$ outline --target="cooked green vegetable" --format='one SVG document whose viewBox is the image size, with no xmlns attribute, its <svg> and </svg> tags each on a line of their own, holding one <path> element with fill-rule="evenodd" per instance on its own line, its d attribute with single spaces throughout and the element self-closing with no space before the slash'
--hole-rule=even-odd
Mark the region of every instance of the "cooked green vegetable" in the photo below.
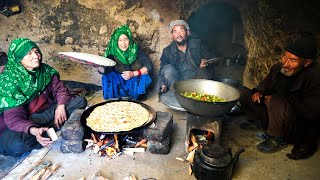
<svg viewBox="0 0 320 180">
<path fill-rule="evenodd" d="M 194 92 L 191 93 L 187 92 L 183 92 L 185 93 L 181 93 L 181 95 L 185 96 L 185 97 L 197 100 L 209 102 L 226 102 L 226 100 L 217 96 L 213 95 L 202 94 Z"/>
</svg>

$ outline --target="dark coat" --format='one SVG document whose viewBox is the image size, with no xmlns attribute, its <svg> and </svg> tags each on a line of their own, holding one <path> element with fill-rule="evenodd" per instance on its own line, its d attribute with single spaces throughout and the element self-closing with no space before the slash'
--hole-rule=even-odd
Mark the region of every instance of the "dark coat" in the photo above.
<svg viewBox="0 0 320 180">
<path fill-rule="evenodd" d="M 298 118 L 299 119 L 304 122 L 309 121 L 320 121 L 320 110 L 318 106 L 320 101 L 320 74 L 318 69 L 313 65 L 304 69 L 293 77 L 294 78 L 291 84 L 292 84 L 285 98 L 287 99 L 294 109 Z M 275 87 L 279 80 L 279 78 L 282 74 L 280 72 L 281 66 L 281 62 L 271 67 L 270 72 L 266 78 L 260 83 L 258 87 L 253 89 L 253 91 L 257 91 L 261 92 L 265 95 L 272 95 L 274 87 Z"/>
<path fill-rule="evenodd" d="M 109 68 L 105 68 L 105 74 L 109 73 L 110 71 L 115 69 L 116 70 L 121 73 L 124 71 L 133 71 L 143 68 L 141 67 L 146 67 L 148 71 L 148 74 L 152 74 L 153 72 L 153 65 L 150 59 L 143 51 L 140 47 L 139 47 L 136 61 L 130 65 L 126 65 L 124 64 L 112 55 L 108 56 L 108 57 L 116 62 L 116 66 Z"/>
<path fill-rule="evenodd" d="M 179 52 L 177 46 L 175 42 L 172 42 L 172 43 L 163 49 L 163 51 L 162 55 L 160 59 L 160 72 L 161 72 L 164 66 L 168 64 L 174 65 L 175 69 L 181 69 L 179 68 L 181 65 L 181 61 L 179 61 Z M 198 39 L 190 39 L 187 41 L 187 45 L 190 52 L 192 58 L 196 67 L 200 67 L 201 59 L 210 59 L 213 55 L 210 54 L 205 47 L 201 45 L 201 41 Z M 160 84 L 164 84 L 164 77 L 159 76 L 159 80 Z"/>
</svg>

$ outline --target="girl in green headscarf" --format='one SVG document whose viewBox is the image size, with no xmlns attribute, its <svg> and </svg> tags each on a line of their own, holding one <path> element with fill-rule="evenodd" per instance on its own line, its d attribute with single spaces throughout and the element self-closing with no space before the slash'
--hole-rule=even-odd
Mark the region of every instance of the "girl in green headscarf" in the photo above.
<svg viewBox="0 0 320 180">
<path fill-rule="evenodd" d="M 30 40 L 25 38 L 17 38 L 10 44 L 8 54 L 8 62 L 3 73 L 0 74 L 0 154 L 14 156 L 18 156 L 26 152 L 46 146 L 52 143 L 50 139 L 43 136 L 43 133 L 51 126 L 58 128 L 66 121 L 71 112 L 78 108 L 86 108 L 86 100 L 82 97 L 72 97 L 62 81 L 60 81 L 58 72 L 53 68 L 46 64 L 42 63 L 42 55 L 38 46 Z"/>
<path fill-rule="evenodd" d="M 109 42 L 104 56 L 108 58 L 113 59 L 116 63 L 116 67 L 98 67 L 98 71 L 103 74 L 102 78 L 102 82 L 104 99 L 124 97 L 130 97 L 134 99 L 137 99 L 146 93 L 146 89 L 148 88 L 152 81 L 150 75 L 153 69 L 152 63 L 148 57 L 138 46 L 133 40 L 131 32 L 127 24 L 116 29 L 112 35 Z"/>
</svg>

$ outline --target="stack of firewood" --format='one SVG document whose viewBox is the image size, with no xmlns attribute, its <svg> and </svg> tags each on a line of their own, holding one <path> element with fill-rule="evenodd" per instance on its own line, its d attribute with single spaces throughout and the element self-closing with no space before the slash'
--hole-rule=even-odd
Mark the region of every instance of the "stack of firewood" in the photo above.
<svg viewBox="0 0 320 180">
<path fill-rule="evenodd" d="M 60 164 L 56 164 L 52 166 L 52 163 L 49 161 L 39 161 L 27 171 L 23 174 L 20 176 L 20 180 L 26 179 L 37 180 L 47 180 L 47 179 L 58 171 L 61 165 Z"/>
<path fill-rule="evenodd" d="M 91 148 L 95 154 L 97 154 L 100 156 L 106 156 L 110 158 L 113 158 L 121 154 L 122 152 L 126 154 L 132 155 L 136 152 L 144 152 L 147 147 L 147 141 L 146 139 L 142 139 L 136 142 L 135 141 L 131 141 L 130 140 L 132 146 L 130 147 L 123 145 L 124 148 L 120 149 L 118 135 L 108 136 L 101 134 L 103 135 L 97 136 L 96 134 L 92 133 L 91 135 L 91 139 L 85 139 L 84 141 L 88 142 L 86 148 Z M 122 141 L 126 142 L 127 138 L 127 135 Z"/>
</svg>

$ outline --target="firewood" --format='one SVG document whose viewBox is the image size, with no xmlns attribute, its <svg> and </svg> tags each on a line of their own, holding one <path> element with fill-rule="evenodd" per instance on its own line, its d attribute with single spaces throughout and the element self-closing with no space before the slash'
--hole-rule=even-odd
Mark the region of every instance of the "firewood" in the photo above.
<svg viewBox="0 0 320 180">
<path fill-rule="evenodd" d="M 140 147 L 147 148 L 148 147 L 147 143 L 143 143 L 145 144 L 141 144 Z"/>
<path fill-rule="evenodd" d="M 51 166 L 52 163 L 49 161 L 45 161 L 43 162 L 42 162 L 34 167 L 32 171 L 28 173 L 28 176 L 31 177 L 35 176 L 37 174 L 44 168 Z"/>
<path fill-rule="evenodd" d="M 124 180 L 137 180 L 134 175 L 130 175 L 130 176 L 123 179 Z"/>
<path fill-rule="evenodd" d="M 92 133 L 91 132 L 92 141 L 93 139 L 94 143 L 97 143 L 98 142 L 94 134 Z"/>
<path fill-rule="evenodd" d="M 193 161 L 195 154 L 195 149 L 191 151 L 188 155 L 186 159 L 188 161 L 190 162 L 188 163 L 193 163 Z"/>
<path fill-rule="evenodd" d="M 192 175 L 193 171 L 192 170 L 192 164 L 189 164 L 189 175 Z"/>
<path fill-rule="evenodd" d="M 89 143 L 91 143 L 89 142 L 93 143 L 95 142 L 91 139 L 85 139 L 83 140 Z"/>
<path fill-rule="evenodd" d="M 145 152 L 145 148 L 123 148 L 124 151 L 128 151 L 139 152 Z"/>
<path fill-rule="evenodd" d="M 96 143 L 99 147 L 100 149 L 100 147 L 106 143 L 104 142 L 106 141 L 102 140 Z"/>
<path fill-rule="evenodd" d="M 147 143 L 147 139 L 143 139 L 139 141 L 134 147 L 136 148 L 145 143 Z"/>
<path fill-rule="evenodd" d="M 98 145 L 96 144 L 94 144 L 94 154 L 97 154 L 98 153 L 100 149 Z"/>
<path fill-rule="evenodd" d="M 193 151 L 196 147 L 192 145 L 193 146 L 189 146 L 188 148 L 188 152 L 189 152 Z"/>
<path fill-rule="evenodd" d="M 34 168 L 42 163 L 42 160 L 39 161 L 34 165 L 30 168 L 29 168 L 27 172 L 26 172 L 20 176 L 20 180 L 21 180 L 27 175 L 34 170 Z"/>
<path fill-rule="evenodd" d="M 182 158 L 176 157 L 176 160 L 183 161 L 181 162 L 186 161 Z"/>
<path fill-rule="evenodd" d="M 118 135 L 114 134 L 114 139 L 115 145 L 114 146 L 117 152 L 121 151 L 120 150 L 118 142 Z"/>
<path fill-rule="evenodd" d="M 193 142 L 193 146 L 198 147 L 199 145 L 196 140 L 196 136 L 195 138 L 194 134 L 191 134 L 191 139 L 190 137 L 192 144 Z"/>
<path fill-rule="evenodd" d="M 44 166 L 43 169 L 41 169 L 38 173 L 31 177 L 31 180 L 39 180 L 44 174 L 46 170 Z"/>
<path fill-rule="evenodd" d="M 91 147 L 95 144 L 93 142 L 89 142 L 86 146 L 86 149 Z"/>
<path fill-rule="evenodd" d="M 50 170 L 48 173 L 42 176 L 41 180 L 46 180 L 47 179 L 52 175 L 58 171 L 58 169 L 62 166 L 59 164 L 55 164 Z"/>
</svg>

